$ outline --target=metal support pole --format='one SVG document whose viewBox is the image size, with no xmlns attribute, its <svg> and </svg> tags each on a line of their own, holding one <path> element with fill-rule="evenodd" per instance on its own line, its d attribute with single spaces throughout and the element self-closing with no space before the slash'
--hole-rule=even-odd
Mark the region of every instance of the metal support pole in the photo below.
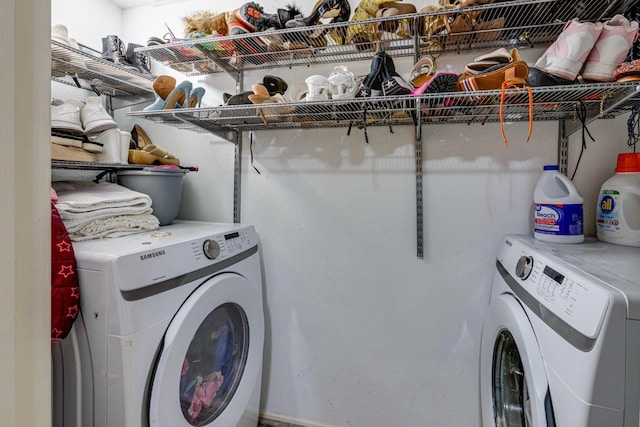
<svg viewBox="0 0 640 427">
<path fill-rule="evenodd" d="M 424 259 L 423 236 L 423 174 L 422 131 L 420 117 L 420 102 L 419 98 L 416 102 L 416 107 L 417 121 L 415 127 L 415 151 L 416 195 L 416 232 L 417 254 L 418 259 Z"/>
<path fill-rule="evenodd" d="M 567 175 L 568 169 L 568 136 L 566 130 L 565 120 L 559 120 L 558 145 L 557 160 L 559 172 Z"/>
<path fill-rule="evenodd" d="M 241 223 L 241 186 L 242 164 L 243 132 L 239 131 L 236 134 L 236 140 L 234 152 L 234 180 L 233 203 L 233 219 L 234 223 Z M 236 93 L 240 93 L 243 89 L 243 73 L 239 73 L 236 83 Z"/>
</svg>

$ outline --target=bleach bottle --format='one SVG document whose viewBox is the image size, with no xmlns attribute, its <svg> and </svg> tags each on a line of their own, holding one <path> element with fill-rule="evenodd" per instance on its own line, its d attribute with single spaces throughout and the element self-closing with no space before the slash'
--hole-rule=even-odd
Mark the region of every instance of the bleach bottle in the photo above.
<svg viewBox="0 0 640 427">
<path fill-rule="evenodd" d="M 580 243 L 584 241 L 583 226 L 583 199 L 578 193 L 575 187 L 569 178 L 558 171 L 558 165 L 545 165 L 534 191 L 534 237 L 539 240 L 554 243 Z"/>
<path fill-rule="evenodd" d="M 622 245 L 640 247 L 640 153 L 623 153 L 618 155 L 616 174 L 602 184 L 598 201 L 596 222 L 598 239 L 605 242 Z"/>
</svg>

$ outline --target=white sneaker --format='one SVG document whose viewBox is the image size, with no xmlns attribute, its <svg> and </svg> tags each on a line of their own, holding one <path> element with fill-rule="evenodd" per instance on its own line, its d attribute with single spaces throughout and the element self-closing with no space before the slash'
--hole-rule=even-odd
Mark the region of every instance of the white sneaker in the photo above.
<svg viewBox="0 0 640 427">
<path fill-rule="evenodd" d="M 81 50 L 80 46 L 76 40 L 68 37 L 68 32 L 67 27 L 61 24 L 51 25 L 51 40 L 76 50 Z M 72 65 L 78 66 L 82 68 L 86 68 L 86 62 L 82 56 L 78 55 L 67 49 L 59 46 L 51 42 L 51 49 L 53 56 L 57 59 L 61 59 L 68 62 Z"/>
<path fill-rule="evenodd" d="M 84 127 L 85 134 L 89 135 L 101 132 L 108 129 L 117 128 L 117 124 L 104 108 L 102 104 L 102 99 L 98 96 L 91 96 L 86 99 L 86 102 L 80 113 L 81 120 Z"/>
<path fill-rule="evenodd" d="M 63 101 L 58 99 L 54 99 L 51 104 L 51 128 L 69 131 L 80 134 L 84 133 L 81 120 L 81 110 L 85 104 L 81 102 L 73 99 L 67 101 Z"/>
<path fill-rule="evenodd" d="M 567 22 L 563 30 L 553 44 L 549 46 L 540 58 L 535 62 L 535 67 L 553 75 L 570 80 L 575 80 L 580 71 L 583 67 L 585 61 L 595 45 L 602 31 L 603 24 L 599 22 L 595 23 L 585 22 L 580 22 L 577 18 Z"/>
<path fill-rule="evenodd" d="M 635 21 L 630 21 L 621 14 L 615 16 L 610 20 L 605 22 L 601 33 L 594 47 L 591 51 L 585 62 L 584 68 L 581 74 L 585 80 L 600 81 L 613 81 L 616 68 L 624 61 L 629 50 L 637 38 L 638 34 L 638 23 Z"/>
</svg>

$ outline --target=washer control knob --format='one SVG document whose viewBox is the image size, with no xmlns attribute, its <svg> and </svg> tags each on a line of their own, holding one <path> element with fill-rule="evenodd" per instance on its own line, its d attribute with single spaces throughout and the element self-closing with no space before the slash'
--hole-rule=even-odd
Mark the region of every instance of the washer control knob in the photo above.
<svg viewBox="0 0 640 427">
<path fill-rule="evenodd" d="M 203 251 L 206 257 L 210 259 L 215 259 L 219 256 L 220 252 L 220 247 L 218 243 L 214 240 L 208 239 L 204 241 L 203 247 Z"/>
<path fill-rule="evenodd" d="M 533 258 L 529 256 L 521 256 L 517 262 L 515 271 L 517 276 L 523 280 L 526 280 L 529 276 L 532 270 L 533 266 Z"/>
</svg>

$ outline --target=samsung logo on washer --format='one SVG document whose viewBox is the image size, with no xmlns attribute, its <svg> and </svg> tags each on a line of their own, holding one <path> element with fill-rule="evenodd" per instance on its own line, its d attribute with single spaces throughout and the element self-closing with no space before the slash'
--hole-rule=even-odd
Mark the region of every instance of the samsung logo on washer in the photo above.
<svg viewBox="0 0 640 427">
<path fill-rule="evenodd" d="M 158 257 L 166 255 L 165 250 L 159 250 L 161 251 L 152 252 L 145 254 L 141 255 L 140 258 L 141 261 L 144 261 L 149 259 Z"/>
</svg>

